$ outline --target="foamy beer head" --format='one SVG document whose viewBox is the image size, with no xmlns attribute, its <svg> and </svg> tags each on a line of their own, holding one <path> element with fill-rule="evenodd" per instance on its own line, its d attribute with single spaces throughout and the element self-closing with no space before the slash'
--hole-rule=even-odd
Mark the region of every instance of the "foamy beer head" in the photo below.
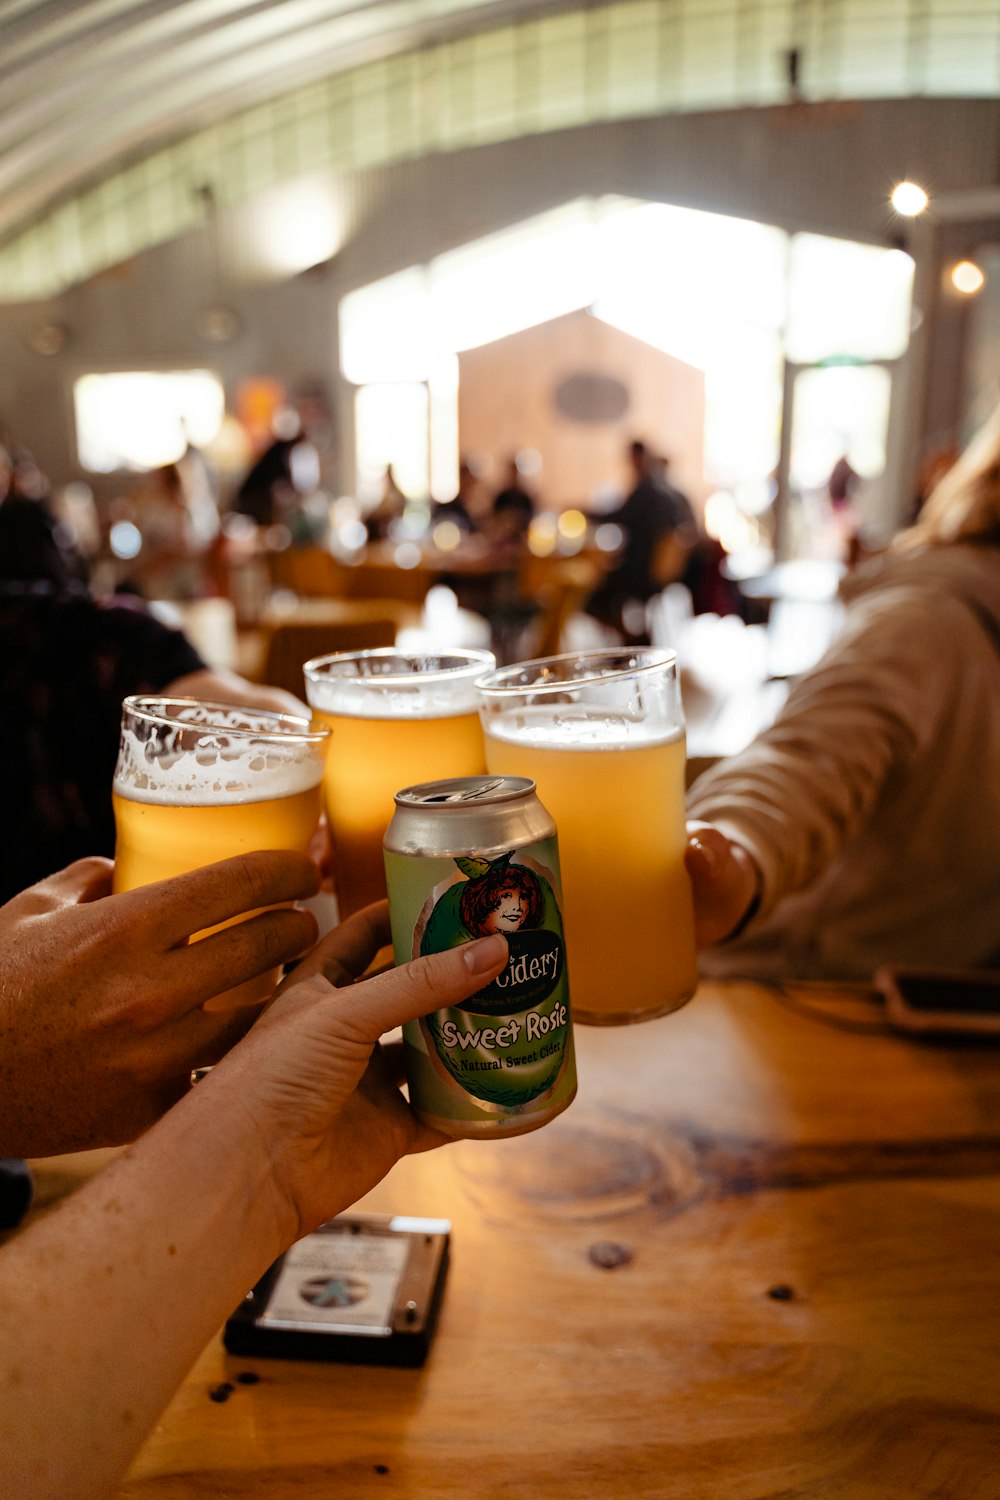
<svg viewBox="0 0 1000 1500">
<path fill-rule="evenodd" d="M 319 819 L 326 730 L 296 716 L 269 713 L 243 707 L 160 697 L 130 697 L 124 701 L 119 756 L 113 785 L 117 835 L 115 889 L 129 889 L 234 855 L 259 849 L 299 849 L 306 853 Z"/>
<path fill-rule="evenodd" d="M 475 681 L 496 664 L 490 652 L 454 649 L 439 653 L 408 653 L 386 648 L 317 658 L 304 664 L 308 700 L 318 718 L 331 729 L 324 783 L 334 882 L 341 917 L 385 896 L 382 838 L 394 811 L 394 794 L 403 786 L 445 777 L 479 774 L 486 768 Z"/>
</svg>

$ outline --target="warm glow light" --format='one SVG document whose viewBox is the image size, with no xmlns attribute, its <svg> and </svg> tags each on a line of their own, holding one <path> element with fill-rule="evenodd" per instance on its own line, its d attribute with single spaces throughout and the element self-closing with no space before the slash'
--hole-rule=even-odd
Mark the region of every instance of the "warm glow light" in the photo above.
<svg viewBox="0 0 1000 1500">
<path fill-rule="evenodd" d="M 454 521 L 445 520 L 436 524 L 433 529 L 432 536 L 433 543 L 438 550 L 444 552 L 454 551 L 460 545 L 462 534 L 460 528 Z"/>
<path fill-rule="evenodd" d="M 730 553 L 743 551 L 755 545 L 759 539 L 759 529 L 754 521 L 741 513 L 733 496 L 725 491 L 717 491 L 706 501 L 704 521 L 706 533 L 720 542 L 725 551 Z"/>
<path fill-rule="evenodd" d="M 417 567 L 421 561 L 421 554 L 420 549 L 414 542 L 403 542 L 396 547 L 393 556 L 394 563 L 402 569 L 407 570 Z"/>
<path fill-rule="evenodd" d="M 560 535 L 565 538 L 575 540 L 583 537 L 587 529 L 587 518 L 580 510 L 571 508 L 562 512 L 557 522 L 557 527 Z"/>
<path fill-rule="evenodd" d="M 905 180 L 897 184 L 891 195 L 890 201 L 893 208 L 898 214 L 908 217 L 916 217 L 925 211 L 929 202 L 928 195 L 924 189 L 914 182 Z"/>
<path fill-rule="evenodd" d="M 550 515 L 541 515 L 533 518 L 528 529 L 527 540 L 529 549 L 533 555 L 541 557 L 551 555 L 556 547 L 558 534 L 554 518 Z"/>
<path fill-rule="evenodd" d="M 985 277 L 980 267 L 971 261 L 965 260 L 956 264 L 951 271 L 951 280 L 955 288 L 964 295 L 973 295 L 981 290 L 985 282 Z"/>
</svg>

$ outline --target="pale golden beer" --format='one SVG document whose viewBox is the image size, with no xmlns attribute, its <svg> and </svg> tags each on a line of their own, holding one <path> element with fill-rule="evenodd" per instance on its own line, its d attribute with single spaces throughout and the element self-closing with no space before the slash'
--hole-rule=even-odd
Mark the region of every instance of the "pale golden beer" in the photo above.
<svg viewBox="0 0 1000 1500">
<path fill-rule="evenodd" d="M 124 700 L 122 733 L 113 793 L 116 828 L 114 891 L 129 890 L 239 854 L 264 849 L 292 849 L 308 853 L 321 813 L 321 781 L 326 732 L 301 718 L 191 700 L 150 697 Z M 281 976 L 277 970 L 216 998 L 211 1004 L 219 1008 L 254 1003 L 268 996 Z"/>
<path fill-rule="evenodd" d="M 503 669 L 480 682 L 488 771 L 533 777 L 540 798 L 556 822 L 560 846 L 571 997 L 575 1019 L 603 1025 L 641 1020 L 676 1009 L 693 994 L 697 981 L 692 895 L 683 860 L 686 837 L 684 802 L 685 737 L 673 654 L 641 649 L 591 652 Z"/>
<path fill-rule="evenodd" d="M 485 763 L 475 680 L 494 666 L 494 658 L 487 652 L 455 650 L 440 654 L 408 654 L 387 648 L 318 658 L 305 664 L 307 695 L 317 721 L 330 729 L 324 780 L 324 796 L 338 912 L 341 918 L 386 895 L 382 840 L 394 810 L 395 792 L 416 782 L 482 773 Z"/>
</svg>

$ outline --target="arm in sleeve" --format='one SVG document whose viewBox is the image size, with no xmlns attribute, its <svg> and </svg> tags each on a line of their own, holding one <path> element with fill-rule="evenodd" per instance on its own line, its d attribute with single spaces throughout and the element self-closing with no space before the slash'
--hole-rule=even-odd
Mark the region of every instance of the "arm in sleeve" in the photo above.
<svg viewBox="0 0 1000 1500">
<path fill-rule="evenodd" d="M 865 826 L 890 777 L 901 773 L 934 732 L 959 675 L 945 647 L 957 601 L 888 590 L 851 611 L 844 634 L 814 670 L 794 688 L 778 720 L 745 751 L 700 777 L 689 796 L 688 817 L 711 823 L 750 854 L 761 876 L 759 915 L 767 914 L 782 897 L 810 885 L 826 868 L 842 847 Z"/>
<path fill-rule="evenodd" d="M 130 694 L 160 692 L 176 680 L 204 669 L 204 660 L 182 632 L 163 623 L 141 605 L 117 600 L 102 607 L 104 649 L 107 655 L 106 670 L 114 675 L 117 701 Z"/>
</svg>

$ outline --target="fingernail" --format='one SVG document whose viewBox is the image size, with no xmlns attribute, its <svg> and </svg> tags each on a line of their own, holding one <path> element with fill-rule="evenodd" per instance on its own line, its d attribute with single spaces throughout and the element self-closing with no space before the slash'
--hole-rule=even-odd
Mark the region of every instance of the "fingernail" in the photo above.
<svg viewBox="0 0 1000 1500">
<path fill-rule="evenodd" d="M 495 968 L 507 955 L 507 940 L 499 933 L 469 943 L 464 947 L 463 954 L 466 965 L 471 973 L 478 974 Z"/>
<path fill-rule="evenodd" d="M 714 875 L 718 869 L 719 861 L 717 851 L 693 837 L 690 842 L 699 859 L 703 864 L 708 875 Z"/>
</svg>

